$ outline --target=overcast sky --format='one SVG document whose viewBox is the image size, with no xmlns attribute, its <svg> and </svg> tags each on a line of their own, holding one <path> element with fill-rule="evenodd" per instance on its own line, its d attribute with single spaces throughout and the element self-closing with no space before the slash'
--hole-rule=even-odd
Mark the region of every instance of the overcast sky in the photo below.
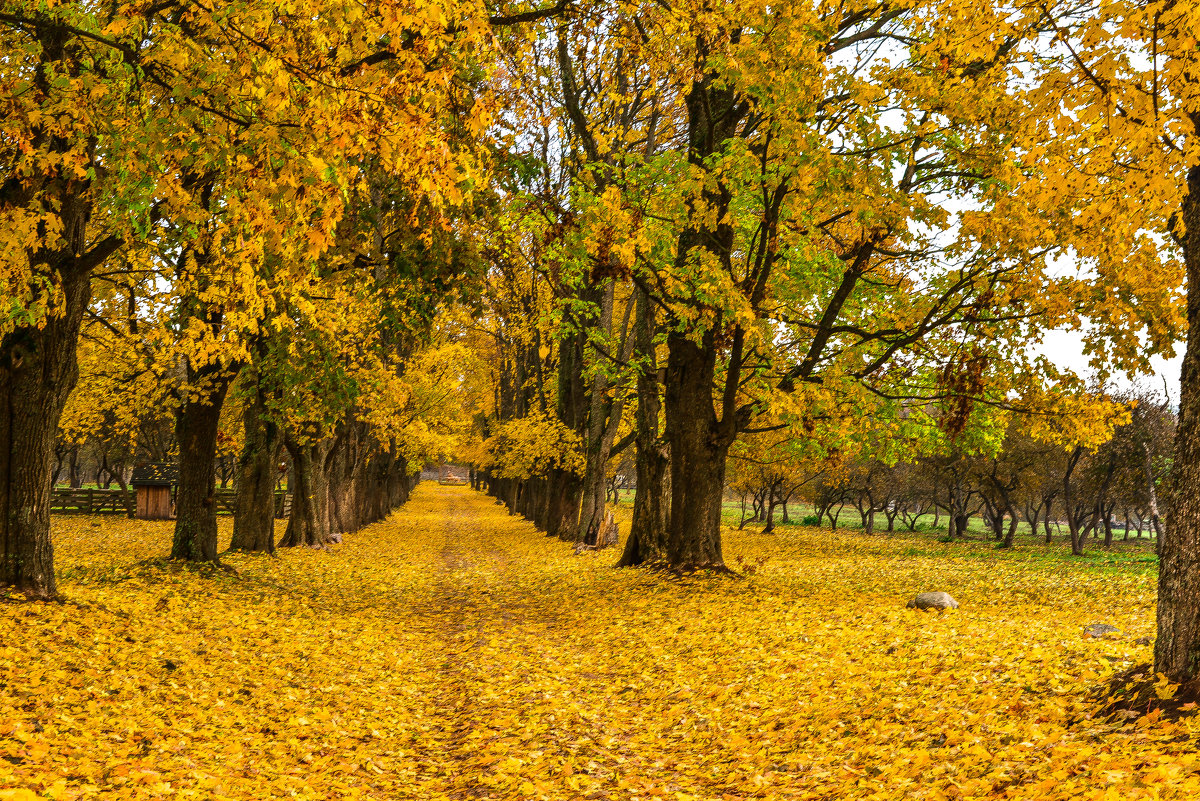
<svg viewBox="0 0 1200 801">
<path fill-rule="evenodd" d="M 1184 345 L 1182 341 L 1176 345 L 1176 354 L 1171 358 L 1153 357 L 1152 361 L 1155 367 L 1155 375 L 1140 378 L 1135 381 L 1127 376 L 1120 376 L 1113 379 L 1114 389 L 1121 389 L 1135 385 L 1161 392 L 1165 380 L 1173 404 L 1177 404 L 1179 397 L 1179 381 Z M 1087 359 L 1083 354 L 1080 333 L 1071 331 L 1051 331 L 1046 334 L 1041 350 L 1057 364 L 1071 369 L 1083 375 L 1089 375 L 1093 372 L 1088 367 Z"/>
</svg>

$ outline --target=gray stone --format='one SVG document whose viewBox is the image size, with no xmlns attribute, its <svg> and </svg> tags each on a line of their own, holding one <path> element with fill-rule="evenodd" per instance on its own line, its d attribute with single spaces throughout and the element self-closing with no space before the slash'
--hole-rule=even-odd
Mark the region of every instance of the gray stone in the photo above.
<svg viewBox="0 0 1200 801">
<path fill-rule="evenodd" d="M 958 609 L 959 603 L 951 596 L 945 592 L 925 592 L 918 595 L 906 604 L 906 608 L 913 608 L 923 610 L 936 609 L 940 610 L 951 609 Z"/>
<path fill-rule="evenodd" d="M 1083 636 L 1085 639 L 1092 638 L 1104 638 L 1121 634 L 1121 630 L 1112 625 L 1101 623 L 1086 625 L 1083 630 Z"/>
</svg>

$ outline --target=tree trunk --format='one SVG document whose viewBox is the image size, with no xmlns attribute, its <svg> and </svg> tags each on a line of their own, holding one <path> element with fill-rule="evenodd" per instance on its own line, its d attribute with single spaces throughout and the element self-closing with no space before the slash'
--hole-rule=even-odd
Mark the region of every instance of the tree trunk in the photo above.
<svg viewBox="0 0 1200 801">
<path fill-rule="evenodd" d="M 555 468 L 552 471 L 547 501 L 547 535 L 569 540 L 578 525 L 582 484 L 580 478 L 571 472 Z"/>
<path fill-rule="evenodd" d="M 82 475 L 79 466 L 79 448 L 76 446 L 72 448 L 69 459 L 69 465 L 68 478 L 69 486 L 73 489 L 79 489 L 82 484 Z"/>
<path fill-rule="evenodd" d="M 1063 507 L 1067 516 L 1071 539 L 1072 555 L 1083 555 L 1083 538 L 1080 531 L 1080 522 L 1078 518 L 1076 509 L 1072 508 L 1071 495 L 1071 487 L 1070 483 L 1073 472 L 1082 454 L 1082 447 L 1076 447 L 1069 456 L 1063 480 Z"/>
<path fill-rule="evenodd" d="M 668 528 L 668 565 L 677 572 L 704 569 L 725 570 L 721 546 L 721 518 L 726 459 L 731 439 L 719 432 L 712 399 L 716 352 L 710 330 L 699 344 L 680 334 L 672 334 L 668 340 L 668 364 L 664 408 L 666 414 L 672 482 L 671 513 Z"/>
<path fill-rule="evenodd" d="M 666 446 L 660 435 L 659 418 L 661 407 L 660 383 L 655 351 L 656 309 L 642 289 L 636 291 L 635 349 L 638 359 L 635 456 L 636 484 L 630 533 L 618 566 L 630 566 L 664 562 L 667 556 L 667 534 L 669 503 L 666 481 L 669 459 Z"/>
<path fill-rule="evenodd" d="M 1155 671 L 1192 690 L 1200 687 L 1200 165 L 1189 169 L 1186 194 L 1182 204 L 1183 241 L 1188 287 L 1187 306 L 1188 332 L 1180 388 L 1180 410 L 1174 445 L 1174 474 L 1168 502 L 1168 522 L 1158 539 L 1159 567 Z M 1193 114 L 1193 123 L 1200 136 L 1200 113 Z"/>
<path fill-rule="evenodd" d="M 1045 541 L 1046 544 L 1052 544 L 1051 520 L 1051 516 L 1053 505 L 1054 495 L 1046 497 L 1043 511 L 1044 515 L 1043 522 Z"/>
<path fill-rule="evenodd" d="M 610 384 L 604 371 L 597 370 L 593 375 L 589 393 L 587 424 L 584 430 L 585 464 L 582 486 L 580 517 L 578 526 L 571 532 L 575 541 L 594 546 L 604 521 L 606 469 L 619 417 L 619 408 L 609 395 Z M 607 280 L 601 293 L 600 314 L 597 327 L 604 335 L 611 334 L 615 287 L 615 281 Z M 618 417 L 616 421 L 609 421 L 613 415 Z"/>
<path fill-rule="evenodd" d="M 294 547 L 304 545 L 321 549 L 335 540 L 330 530 L 329 493 L 326 459 L 333 445 L 331 440 L 325 439 L 309 444 L 302 444 L 288 435 L 285 439 L 285 445 L 292 458 L 294 476 L 291 513 L 285 534 L 278 547 Z"/>
<path fill-rule="evenodd" d="M 281 440 L 277 426 L 267 417 L 266 398 L 260 387 L 256 388 L 253 398 L 246 404 L 243 414 L 244 444 L 238 467 L 238 490 L 233 533 L 230 550 L 273 553 L 275 548 L 274 535 L 274 491 Z"/>
<path fill-rule="evenodd" d="M 51 472 L 58 421 L 67 398 L 77 379 L 76 345 L 82 318 L 90 297 L 90 277 L 63 275 L 63 314 L 49 317 L 43 328 L 19 328 L 0 339 L 0 585 L 6 585 L 32 599 L 52 599 L 57 595 L 50 530 L 50 508 Z"/>
<path fill-rule="evenodd" d="M 1147 493 L 1150 518 L 1155 535 L 1161 540 L 1162 534 L 1162 526 L 1160 520 L 1157 495 L 1152 468 L 1151 455 L 1148 444 L 1143 443 L 1143 458 L 1142 462 L 1143 474 Z M 1139 523 L 1139 538 L 1141 527 Z"/>
<path fill-rule="evenodd" d="M 213 365 L 194 372 L 189 365 L 186 395 L 177 412 L 175 428 L 179 451 L 179 482 L 176 493 L 176 521 L 171 558 L 189 561 L 216 561 L 218 544 L 215 467 L 218 429 L 222 406 L 229 387 L 236 375 L 237 369 Z"/>
<path fill-rule="evenodd" d="M 774 531 L 775 527 L 774 518 L 774 514 L 777 504 L 777 496 L 772 485 L 767 488 L 767 494 L 763 519 L 764 527 L 760 533 L 766 534 Z"/>
<path fill-rule="evenodd" d="M 1015 510 L 1010 507 L 1009 512 L 1009 524 L 1002 543 L 1002 547 L 1006 549 L 1011 549 L 1014 545 L 1015 539 L 1015 535 L 1019 520 Z"/>
<path fill-rule="evenodd" d="M 969 516 L 965 514 L 956 514 L 952 518 L 955 531 L 954 537 L 966 539 L 969 525 Z"/>
</svg>

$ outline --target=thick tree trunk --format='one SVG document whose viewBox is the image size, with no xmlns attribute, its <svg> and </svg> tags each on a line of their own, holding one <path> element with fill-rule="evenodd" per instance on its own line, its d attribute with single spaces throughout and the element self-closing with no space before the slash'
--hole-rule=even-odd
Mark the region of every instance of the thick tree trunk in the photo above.
<svg viewBox="0 0 1200 801">
<path fill-rule="evenodd" d="M 553 495 L 554 489 L 554 475 L 548 475 L 543 479 L 541 487 L 541 494 L 535 512 L 534 524 L 537 529 L 544 533 L 548 532 L 550 525 L 550 500 Z"/>
<path fill-rule="evenodd" d="M 634 347 L 638 360 L 635 455 L 636 484 L 630 533 L 618 566 L 635 566 L 650 563 L 660 563 L 666 561 L 669 502 L 666 485 L 669 458 L 666 446 L 660 434 L 659 418 L 661 409 L 660 383 L 655 351 L 656 309 L 642 288 L 636 290 Z"/>
<path fill-rule="evenodd" d="M 285 437 L 285 444 L 292 458 L 294 477 L 291 515 L 283 538 L 279 543 L 279 547 L 307 546 L 321 549 L 335 540 L 330 525 L 328 474 L 326 460 L 333 443 L 328 439 L 309 444 L 303 444 L 295 440 L 290 435 Z"/>
<path fill-rule="evenodd" d="M 1186 195 L 1182 205 L 1183 241 L 1189 291 L 1187 299 L 1188 333 L 1180 387 L 1180 410 L 1174 445 L 1174 464 L 1172 488 L 1169 494 L 1167 524 L 1158 541 L 1159 567 L 1155 671 L 1193 690 L 1200 689 L 1200 165 L 1189 170 Z M 1192 119 L 1200 136 L 1200 113 Z"/>
<path fill-rule="evenodd" d="M 76 347 L 82 318 L 90 297 L 90 276 L 63 275 L 63 304 L 61 316 L 50 316 L 43 328 L 19 328 L 0 339 L 0 585 L 6 585 L 32 599 L 51 599 L 57 595 L 50 530 L 50 510 L 51 473 L 58 422 L 64 405 L 77 379 Z"/>
<path fill-rule="evenodd" d="M 179 482 L 176 492 L 176 521 L 171 558 L 189 561 L 216 561 L 218 544 L 217 511 L 215 498 L 217 437 L 222 406 L 229 387 L 236 375 L 236 369 L 215 365 L 193 372 L 189 366 L 189 387 L 176 415 L 176 435 L 179 451 Z"/>
<path fill-rule="evenodd" d="M 969 516 L 965 514 L 955 514 L 952 519 L 955 533 L 951 537 L 966 539 L 969 525 Z"/>
<path fill-rule="evenodd" d="M 613 411 L 613 402 L 609 395 L 610 385 L 604 371 L 596 370 L 593 375 L 588 394 L 588 411 L 584 430 L 585 464 L 582 486 L 579 524 L 572 533 L 574 540 L 593 546 L 603 522 L 605 508 L 604 497 L 606 470 L 612 439 L 606 436 L 610 427 L 609 419 Z M 597 322 L 598 330 L 608 335 L 612 330 L 615 282 L 609 279 L 605 283 L 600 295 L 600 314 Z"/>
<path fill-rule="evenodd" d="M 261 389 L 256 389 L 253 399 L 246 404 L 243 414 L 244 444 L 238 467 L 238 491 L 233 533 L 230 550 L 273 553 L 275 548 L 274 533 L 274 490 L 277 474 L 276 468 L 282 443 L 278 428 L 268 417 L 265 397 Z"/>
<path fill-rule="evenodd" d="M 555 468 L 552 472 L 549 484 L 547 503 L 547 535 L 566 540 L 572 540 L 579 520 L 582 485 L 581 479 L 573 473 Z"/>
<path fill-rule="evenodd" d="M 1080 556 L 1084 555 L 1083 544 L 1086 536 L 1086 532 L 1081 530 L 1077 517 L 1073 510 L 1068 510 L 1068 522 L 1071 544 L 1072 555 Z"/>
<path fill-rule="evenodd" d="M 712 398 L 716 351 L 710 331 L 699 344 L 677 333 L 669 337 L 666 389 L 664 399 L 672 481 L 671 512 L 668 530 L 668 564 L 673 570 L 725 569 L 721 545 L 721 517 L 726 461 L 730 438 L 719 433 Z"/>
</svg>

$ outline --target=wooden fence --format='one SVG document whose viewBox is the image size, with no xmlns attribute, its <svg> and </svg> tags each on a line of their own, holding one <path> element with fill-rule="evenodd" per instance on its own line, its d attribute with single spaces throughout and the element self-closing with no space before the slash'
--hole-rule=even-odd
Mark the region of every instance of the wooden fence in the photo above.
<svg viewBox="0 0 1200 801">
<path fill-rule="evenodd" d="M 133 490 L 124 491 L 119 489 L 66 489 L 54 488 L 51 497 L 51 512 L 58 514 L 123 514 L 132 516 L 135 505 L 135 496 Z"/>
<path fill-rule="evenodd" d="M 134 490 L 108 489 L 84 489 L 54 488 L 51 495 L 51 512 L 55 514 L 118 514 L 133 516 L 136 505 Z M 214 493 L 218 514 L 233 514 L 236 507 L 237 491 L 230 489 L 219 489 Z M 291 494 L 284 491 L 276 491 L 274 495 L 276 518 L 286 517 L 290 514 Z"/>
</svg>

